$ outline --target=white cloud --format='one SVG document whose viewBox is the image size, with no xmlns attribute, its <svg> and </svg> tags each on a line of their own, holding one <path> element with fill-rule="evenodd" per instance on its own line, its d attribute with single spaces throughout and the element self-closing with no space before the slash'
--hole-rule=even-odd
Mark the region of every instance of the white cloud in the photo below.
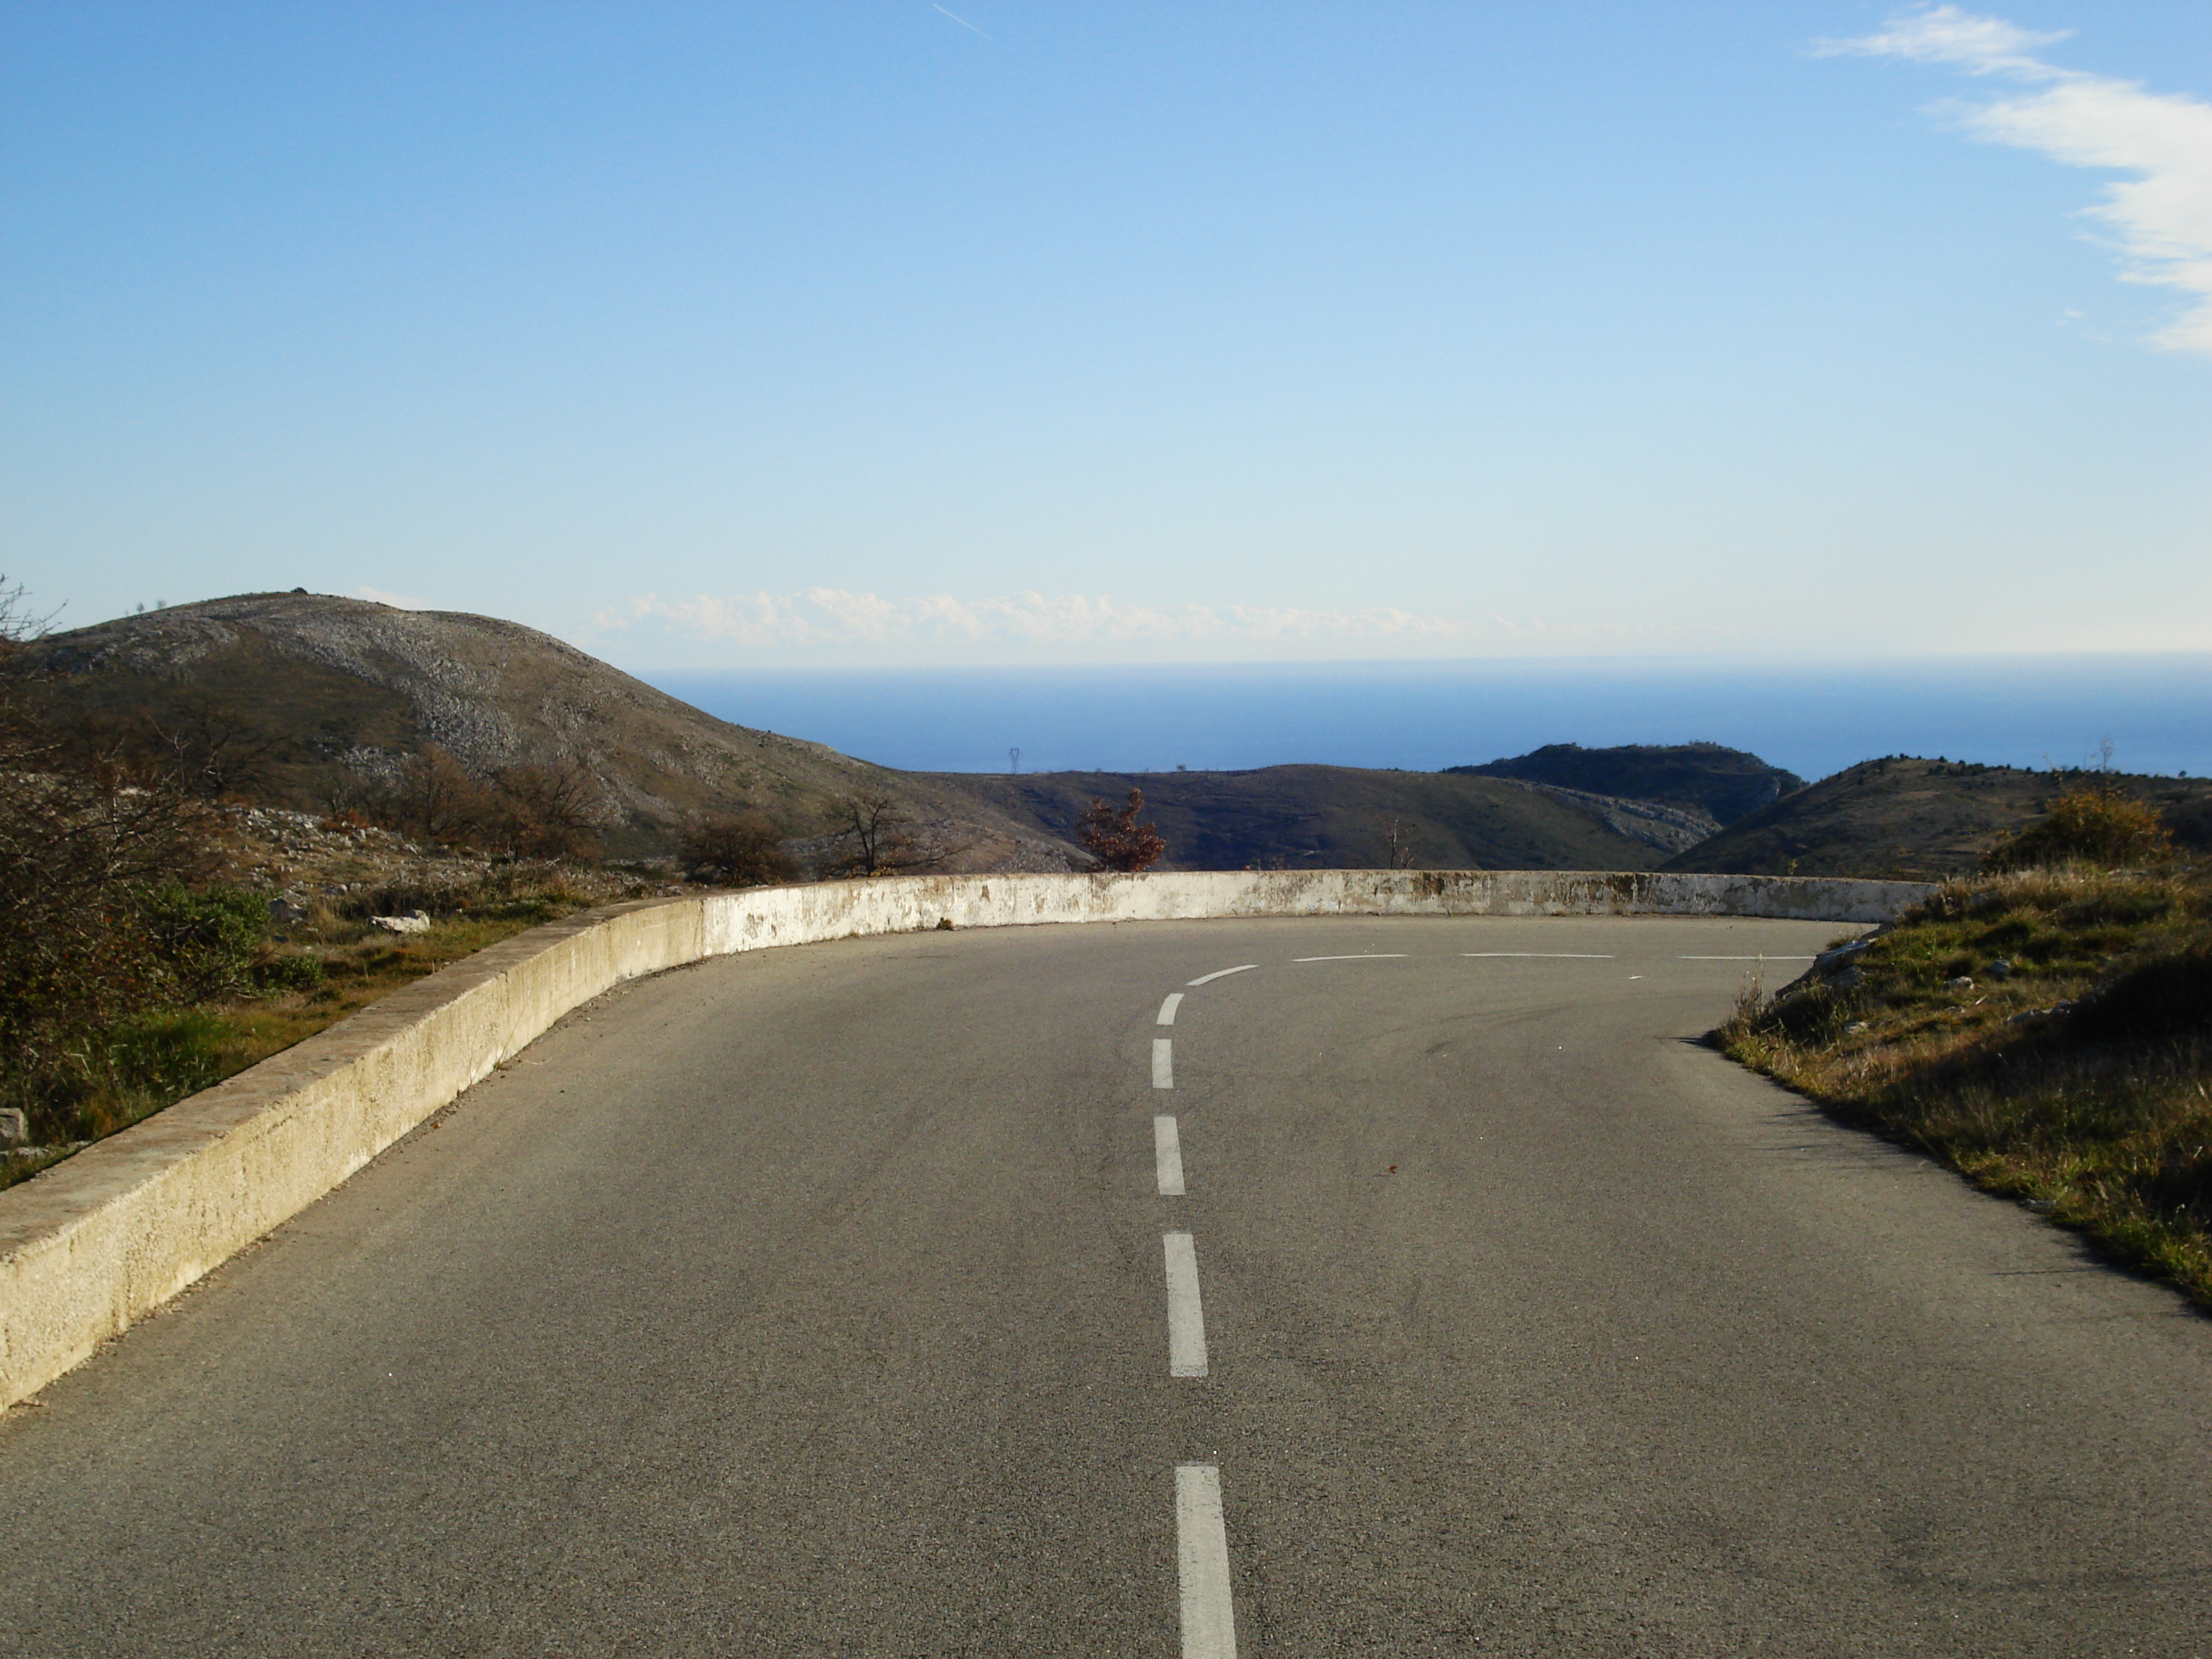
<svg viewBox="0 0 2212 1659">
<path fill-rule="evenodd" d="M 1895 15 L 1881 32 L 1858 39 L 1816 42 L 1818 53 L 1883 56 L 1942 64 L 2028 83 L 2038 90 L 1956 111 L 1960 125 L 1974 137 L 2041 153 L 2065 165 L 2125 170 L 2139 176 L 2106 185 L 2103 202 L 2086 211 L 2112 227 L 2127 260 L 2124 280 L 2179 289 L 2196 302 L 2153 339 L 2171 349 L 2212 353 L 2212 104 L 2183 94 L 2148 93 L 2139 82 L 2059 68 L 2032 55 L 2065 35 L 2033 32 L 1948 4 Z"/>
<path fill-rule="evenodd" d="M 362 585 L 355 590 L 355 596 L 398 609 L 417 611 L 431 609 L 430 602 Z"/>
<path fill-rule="evenodd" d="M 600 631 L 663 630 L 760 652 L 848 654 L 855 648 L 913 656 L 955 649 L 1071 650 L 1100 645 L 1207 650 L 1231 656 L 1280 643 L 1441 654 L 1532 647 L 1546 650 L 1651 642 L 1660 630 L 1594 623 L 1427 616 L 1395 607 L 1352 609 L 1125 603 L 1108 595 L 1021 593 L 979 600 L 940 594 L 907 600 L 829 587 L 799 591 L 669 599 L 643 593 L 598 614 L 593 623 Z M 1713 627 L 1698 632 L 1717 638 L 1741 630 Z"/>
<path fill-rule="evenodd" d="M 2008 72 L 2029 79 L 2052 78 L 2062 73 L 2028 55 L 2033 48 L 2056 44 L 2069 37 L 2072 31 L 2037 32 L 2022 29 L 2003 20 L 1970 15 L 1954 5 L 1944 4 L 1894 15 L 1885 30 L 1872 35 L 1846 40 L 1824 40 L 1814 43 L 1815 54 L 1893 56 L 1920 62 L 1956 64 L 1976 74 Z"/>
</svg>

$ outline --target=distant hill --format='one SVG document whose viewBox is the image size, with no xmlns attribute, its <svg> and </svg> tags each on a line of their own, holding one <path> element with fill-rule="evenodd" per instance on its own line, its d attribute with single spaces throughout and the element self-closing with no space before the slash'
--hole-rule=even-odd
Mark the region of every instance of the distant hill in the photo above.
<svg viewBox="0 0 2212 1659">
<path fill-rule="evenodd" d="M 2080 776 L 1903 758 L 1869 762 L 1811 787 L 1755 757 L 1710 744 L 1593 749 L 1554 744 L 1519 757 L 1433 774 L 1309 765 L 1233 772 L 1065 773 L 1015 776 L 910 773 L 878 767 L 814 743 L 720 720 L 539 631 L 489 617 L 403 611 L 362 600 L 297 592 L 240 596 L 144 613 L 31 641 L 15 659 L 64 725 L 99 743 L 120 733 L 231 725 L 254 762 L 238 793 L 271 804 L 321 807 L 353 780 L 386 778 L 428 747 L 443 750 L 481 779 L 512 766 L 580 761 L 599 791 L 594 810 L 611 852 L 627 857 L 664 853 L 697 814 L 760 808 L 801 838 L 820 830 L 827 808 L 845 796 L 889 796 L 933 841 L 958 849 L 945 867 L 982 870 L 1087 867 L 1073 840 L 1076 818 L 1093 798 L 1120 804 L 1136 786 L 1168 842 L 1167 868 L 1421 866 L 1937 876 L 1968 871 L 2001 833 L 2024 825 Z M 2184 847 L 2212 850 L 2212 781 L 2115 778 L 2164 812 Z"/>
<path fill-rule="evenodd" d="M 1969 872 L 1998 838 L 2039 816 L 2058 793 L 2094 775 L 2027 770 L 1942 760 L 1893 757 L 1865 762 L 1763 807 L 1661 866 L 1682 872 L 1938 878 Z M 2112 781 L 2159 808 L 2185 847 L 2212 850 L 2212 781 L 2105 775 Z"/>
<path fill-rule="evenodd" d="M 1054 848 L 955 789 L 846 757 L 823 745 L 719 720 L 542 632 L 507 621 L 468 614 L 404 611 L 353 599 L 295 592 L 242 596 L 179 605 L 47 636 L 27 647 L 21 663 L 60 717 L 82 729 L 149 720 L 173 729 L 208 715 L 245 723 L 251 743 L 267 745 L 245 793 L 275 803 L 315 806 L 343 776 L 383 777 L 427 746 L 442 749 L 480 778 L 504 767 L 578 759 L 597 779 L 601 828 L 613 852 L 665 852 L 687 820 L 700 812 L 759 807 L 805 835 L 840 795 L 889 793 L 913 817 L 970 849 L 965 860 L 981 867 L 1064 867 L 1071 849 Z"/>
<path fill-rule="evenodd" d="M 1658 803 L 1705 814 L 1716 829 L 1733 823 L 1806 785 L 1804 780 L 1748 752 L 1703 742 L 1669 745 L 1624 745 L 1586 750 L 1575 743 L 1550 744 L 1519 757 L 1445 769 L 1455 775 L 1516 779 L 1603 796 Z"/>
<path fill-rule="evenodd" d="M 1698 840 L 1704 832 L 1676 813 L 1637 803 L 1542 790 L 1511 780 L 1314 765 L 1291 765 L 1239 771 L 1134 774 L 932 775 L 935 786 L 966 791 L 983 805 L 1047 836 L 1072 840 L 1078 816 L 1096 798 L 1120 806 L 1133 787 L 1146 795 L 1145 817 L 1158 823 L 1169 850 L 1162 869 L 1389 867 L 1394 823 L 1405 856 L 1425 868 L 1644 869 Z"/>
</svg>

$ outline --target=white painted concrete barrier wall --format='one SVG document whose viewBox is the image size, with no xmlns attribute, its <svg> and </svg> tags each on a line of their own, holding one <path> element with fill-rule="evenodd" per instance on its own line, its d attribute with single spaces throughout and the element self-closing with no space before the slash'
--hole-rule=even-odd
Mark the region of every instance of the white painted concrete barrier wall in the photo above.
<svg viewBox="0 0 2212 1659">
<path fill-rule="evenodd" d="M 1929 890 L 1924 884 L 1707 875 L 1333 871 L 1091 876 L 1002 875 L 902 878 L 749 890 L 615 907 L 536 929 L 451 966 L 279 1054 L 0 1194 L 0 1407 L 24 1399 L 236 1251 L 313 1201 L 585 1001 L 619 982 L 717 954 L 925 928 L 1200 918 L 1334 915 L 1715 915 L 1868 922 L 1884 921 Z"/>
</svg>

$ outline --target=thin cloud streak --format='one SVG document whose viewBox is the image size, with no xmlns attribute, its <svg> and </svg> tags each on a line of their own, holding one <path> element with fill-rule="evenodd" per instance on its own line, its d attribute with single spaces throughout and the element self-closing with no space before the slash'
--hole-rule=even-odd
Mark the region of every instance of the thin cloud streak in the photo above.
<svg viewBox="0 0 2212 1659">
<path fill-rule="evenodd" d="M 2085 210 L 2114 228 L 2120 250 L 2130 262 L 2123 280 L 2177 289 L 2197 301 L 2152 341 L 2168 349 L 2212 354 L 2212 105 L 2184 94 L 2148 93 L 2139 82 L 2057 67 L 2032 54 L 2066 37 L 2066 32 L 2034 32 L 1947 4 L 1894 15 L 1883 30 L 1866 37 L 1814 42 L 1815 54 L 1876 56 L 1954 66 L 1975 76 L 1993 76 L 2035 85 L 2037 91 L 1984 104 L 1944 107 L 1969 135 L 2040 153 L 2064 165 L 2127 170 L 2141 176 L 2106 185 L 2103 203 Z"/>
<path fill-rule="evenodd" d="M 757 592 L 672 599 L 643 593 L 599 613 L 593 625 L 603 633 L 661 629 L 750 650 L 811 652 L 854 648 L 921 650 L 1112 647 L 1200 647 L 1237 653 L 1275 644 L 1359 646 L 1446 656 L 1484 650 L 1650 640 L 1646 630 L 1585 623 L 1559 626 L 1540 621 L 1425 616 L 1395 607 L 1334 610 L 1267 606 L 1132 604 L 1106 595 L 1020 593 L 981 600 L 942 594 L 902 599 L 840 589 L 816 588 L 788 593 Z M 1714 628 L 1714 638 L 1737 631 Z"/>
<path fill-rule="evenodd" d="M 933 1 L 933 8 L 949 19 L 988 40 L 992 40 L 995 45 L 995 40 L 982 29 Z"/>
</svg>

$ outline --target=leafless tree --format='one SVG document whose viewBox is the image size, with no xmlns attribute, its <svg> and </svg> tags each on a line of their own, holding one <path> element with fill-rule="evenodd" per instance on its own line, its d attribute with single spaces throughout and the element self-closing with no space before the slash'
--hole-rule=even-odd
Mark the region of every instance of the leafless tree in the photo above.
<svg viewBox="0 0 2212 1659">
<path fill-rule="evenodd" d="M 149 719 L 155 747 L 165 750 L 185 785 L 202 799 L 213 799 L 250 794 L 269 783 L 272 764 L 283 746 L 283 738 L 267 730 L 246 710 L 203 689 L 181 693 Z"/>
<path fill-rule="evenodd" d="M 590 772 L 579 761 L 565 759 L 550 765 L 522 765 L 506 768 L 495 774 L 482 817 L 482 837 L 497 851 L 528 858 L 576 860 L 598 856 L 601 844 L 595 830 L 597 787 Z"/>
<path fill-rule="evenodd" d="M 1388 867 L 1393 869 L 1410 869 L 1414 867 L 1414 855 L 1411 834 L 1395 814 L 1386 821 L 1377 817 L 1377 826 L 1384 841 Z"/>
<path fill-rule="evenodd" d="M 380 816 L 421 840 L 459 842 L 471 839 L 481 823 L 486 805 L 483 788 L 450 754 L 432 745 L 419 751 L 407 759 L 378 804 Z"/>
<path fill-rule="evenodd" d="M 784 848 L 784 836 L 767 816 L 757 811 L 714 816 L 697 822 L 686 832 L 678 854 L 681 866 L 689 880 L 735 887 L 775 884 L 797 879 L 797 866 Z"/>
<path fill-rule="evenodd" d="M 840 878 L 854 878 L 927 870 L 941 863 L 952 851 L 938 838 L 926 834 L 896 799 L 886 793 L 874 793 L 842 797 L 829 811 L 828 855 L 823 865 L 824 874 Z"/>
</svg>

